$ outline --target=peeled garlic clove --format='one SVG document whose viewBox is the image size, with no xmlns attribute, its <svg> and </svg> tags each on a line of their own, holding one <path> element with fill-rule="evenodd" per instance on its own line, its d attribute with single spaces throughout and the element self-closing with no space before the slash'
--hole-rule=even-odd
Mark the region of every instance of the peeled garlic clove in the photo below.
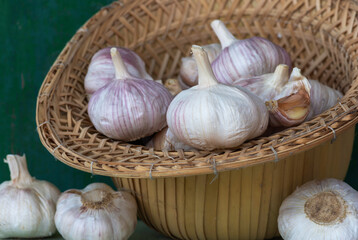
<svg viewBox="0 0 358 240">
<path fill-rule="evenodd" d="M 168 127 L 167 127 L 162 130 L 154 135 L 152 139 L 148 142 L 146 146 L 151 148 L 151 147 L 155 149 L 156 150 L 163 150 L 172 151 L 181 149 L 185 151 L 188 151 L 193 149 L 194 148 L 190 146 L 183 143 L 178 140 Z"/>
<path fill-rule="evenodd" d="M 282 64 L 287 64 L 291 70 L 291 61 L 288 53 L 282 48 L 268 40 L 260 37 L 254 37 L 247 39 L 239 40 L 234 37 L 220 20 L 214 20 L 211 24 L 212 29 L 213 29 L 220 41 L 222 46 L 222 51 L 212 64 L 213 71 L 219 82 L 227 84 L 231 84 L 236 80 L 240 78 L 256 76 L 274 72 L 277 65 Z"/>
<path fill-rule="evenodd" d="M 193 45 L 192 50 L 193 54 L 198 66 L 198 72 L 199 76 L 198 85 L 179 93 L 173 100 L 168 109 L 167 116 L 168 125 L 173 134 L 182 142 L 193 147 L 206 150 L 232 148 L 238 146 L 246 140 L 260 135 L 266 130 L 268 122 L 268 113 L 263 101 L 248 91 L 238 87 L 230 86 L 218 83 L 213 73 L 207 55 L 201 47 Z"/>
<path fill-rule="evenodd" d="M 181 79 L 185 85 L 190 86 L 188 87 L 194 86 L 198 84 L 198 73 L 197 66 L 195 60 L 191 55 L 190 57 L 186 57 L 182 58 L 182 60 L 180 70 L 180 75 Z M 221 51 L 221 45 L 216 43 L 215 43 L 207 45 L 203 46 L 202 46 L 208 55 L 209 61 L 211 64 L 220 53 Z"/>
<path fill-rule="evenodd" d="M 113 65 L 110 51 L 111 47 L 107 47 L 96 52 L 92 58 L 84 81 L 85 90 L 89 97 L 96 91 L 110 82 L 115 78 L 115 70 Z M 132 77 L 144 79 L 153 80 L 153 78 L 146 72 L 145 68 L 145 64 L 141 58 L 134 52 L 126 48 L 116 47 L 120 54 L 123 60 L 128 72 Z"/>
<path fill-rule="evenodd" d="M 41 181 L 31 177 L 28 171 L 25 155 L 21 156 L 15 155 L 7 155 L 4 161 L 9 164 L 11 176 L 11 181 L 5 181 L 0 186 L 0 238 L 38 238 L 50 236 L 56 232 L 54 217 L 56 209 L 56 203 L 59 196 L 60 192 L 54 185 L 46 181 Z"/>
<path fill-rule="evenodd" d="M 342 93 L 325 85 L 321 83 L 316 80 L 309 80 L 310 83 L 312 87 L 311 88 L 311 104 L 310 111 L 306 119 L 306 120 L 310 120 L 312 119 L 317 115 L 322 113 L 332 107 L 337 103 L 339 99 L 343 97 Z"/>
<path fill-rule="evenodd" d="M 56 226 L 61 235 L 68 240 L 86 239 L 101 240 L 111 239 L 118 240 L 126 240 L 133 233 L 137 222 L 137 205 L 135 199 L 130 193 L 121 191 L 117 192 L 107 185 L 103 183 L 92 183 L 82 190 L 72 189 L 65 192 L 61 195 L 57 203 L 57 209 L 55 217 Z"/>
<path fill-rule="evenodd" d="M 279 232 L 284 240 L 300 240 L 304 239 L 325 240 L 354 240 L 358 239 L 358 192 L 342 181 L 335 179 L 327 179 L 319 181 L 312 181 L 307 183 L 296 189 L 296 191 L 286 198 L 281 205 L 279 212 L 278 223 Z"/>
<path fill-rule="evenodd" d="M 116 77 L 109 83 L 94 93 L 91 98 L 88 105 L 88 111 L 90 119 L 97 130 L 108 137 L 119 140 L 128 141 L 133 141 L 150 135 L 162 129 L 166 126 L 166 111 L 173 97 L 167 89 L 161 84 L 151 80 L 135 78 L 129 74 L 119 52 L 113 47 L 111 51 L 116 73 Z"/>
</svg>

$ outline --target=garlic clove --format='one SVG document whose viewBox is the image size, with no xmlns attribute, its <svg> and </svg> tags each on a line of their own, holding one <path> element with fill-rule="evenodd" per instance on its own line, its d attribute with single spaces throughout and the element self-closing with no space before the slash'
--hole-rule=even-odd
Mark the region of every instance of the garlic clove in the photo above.
<svg viewBox="0 0 358 240">
<path fill-rule="evenodd" d="M 151 80 L 140 79 L 132 77 L 128 71 L 119 53 L 116 48 L 112 48 L 112 55 L 113 61 L 116 71 L 116 78 L 108 84 L 95 92 L 90 99 L 88 106 L 88 110 L 89 116 L 95 128 L 100 132 L 108 137 L 119 140 L 126 141 L 133 141 L 150 135 L 162 129 L 166 126 L 166 120 L 165 118 L 167 109 L 173 97 L 170 93 L 163 85 Z"/>
<path fill-rule="evenodd" d="M 181 59 L 180 76 L 181 79 L 184 84 L 189 87 L 194 86 L 198 84 L 198 72 L 195 59 L 191 56 L 189 57 L 185 57 Z M 202 46 L 208 55 L 209 61 L 211 64 L 220 53 L 221 51 L 221 45 L 216 43 L 215 43 L 207 45 L 203 46 Z"/>
<path fill-rule="evenodd" d="M 183 90 L 178 80 L 173 78 L 170 78 L 165 81 L 164 85 L 174 97 L 176 95 Z"/>
<path fill-rule="evenodd" d="M 56 232 L 54 217 L 56 209 L 56 202 L 61 192 L 52 184 L 46 181 L 41 181 L 31 177 L 28 171 L 26 159 L 25 155 L 21 156 L 15 155 L 7 155 L 5 161 L 9 166 L 11 174 L 11 181 L 7 181 L 0 184 L 0 238 L 37 238 L 50 236 Z"/>
<path fill-rule="evenodd" d="M 162 130 L 154 135 L 152 139 L 148 142 L 146 146 L 152 148 L 156 150 L 163 150 L 172 151 L 181 149 L 185 151 L 188 151 L 194 149 L 194 148 L 179 141 L 175 136 L 170 130 L 168 127 L 167 127 Z"/>
<path fill-rule="evenodd" d="M 334 240 L 338 239 L 351 240 L 358 239 L 358 192 L 342 181 L 335 179 L 326 179 L 319 181 L 315 180 L 306 183 L 298 188 L 282 202 L 279 212 L 278 223 L 279 231 L 284 240 L 289 240 L 313 239 L 318 240 Z"/>
<path fill-rule="evenodd" d="M 238 146 L 246 140 L 257 136 L 261 134 L 266 130 L 268 122 L 268 113 L 263 101 L 245 89 L 238 87 L 221 84 L 219 84 L 212 71 L 208 57 L 204 49 L 193 44 L 192 51 L 198 67 L 198 85 L 179 93 L 172 101 L 168 109 L 167 116 L 167 120 L 169 128 L 172 132 L 181 142 L 199 149 L 207 150 L 233 148 Z"/>
<path fill-rule="evenodd" d="M 136 211 L 137 213 L 137 205 L 133 196 L 127 192 L 116 192 L 106 184 L 100 183 L 92 183 L 82 190 L 72 189 L 65 192 L 61 195 L 57 203 L 57 211 L 55 217 L 56 226 L 61 235 L 66 239 L 93 239 L 97 240 L 104 239 L 128 239 L 134 230 L 137 222 Z"/>
<path fill-rule="evenodd" d="M 222 46 L 222 51 L 212 63 L 213 72 L 220 83 L 231 84 L 238 79 L 261 75 L 274 72 L 277 65 L 282 64 L 287 64 L 291 70 L 291 61 L 288 53 L 282 48 L 268 40 L 260 37 L 254 37 L 242 40 L 235 39 L 235 38 L 220 20 L 214 20 L 211 25 L 214 31 L 219 39 Z"/>
<path fill-rule="evenodd" d="M 96 91 L 106 85 L 110 82 L 115 78 L 115 70 L 113 65 L 110 51 L 111 47 L 107 47 L 102 49 L 95 53 L 91 60 L 84 82 L 85 90 L 89 97 Z M 130 75 L 137 78 L 152 80 L 154 79 L 146 72 L 145 68 L 145 64 L 141 58 L 134 52 L 126 48 L 116 47 L 121 55 L 127 70 Z"/>
</svg>

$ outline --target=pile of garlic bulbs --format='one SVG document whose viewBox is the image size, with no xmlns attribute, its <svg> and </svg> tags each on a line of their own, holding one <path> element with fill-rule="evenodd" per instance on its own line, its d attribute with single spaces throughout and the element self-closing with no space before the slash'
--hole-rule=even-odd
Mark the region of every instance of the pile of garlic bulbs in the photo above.
<svg viewBox="0 0 358 240">
<path fill-rule="evenodd" d="M 147 137 L 153 137 L 146 145 L 157 150 L 199 149 L 208 150 L 236 148 L 245 141 L 262 135 L 268 127 L 280 129 L 297 125 L 325 111 L 335 105 L 343 94 L 322 84 L 315 80 L 311 80 L 302 75 L 300 69 L 293 67 L 290 57 L 285 49 L 264 38 L 256 37 L 241 40 L 235 38 L 222 21 L 214 20 L 210 25 L 221 43 L 211 43 L 200 48 L 206 58 L 198 57 L 199 47 L 192 47 L 193 56 L 183 57 L 178 80 L 170 79 L 164 82 L 164 86 L 156 82 L 146 71 L 144 61 L 131 50 L 120 47 L 102 49 L 93 56 L 85 80 L 85 89 L 89 99 L 88 110 L 90 119 L 97 130 L 110 138 L 125 141 L 133 141 Z"/>
<path fill-rule="evenodd" d="M 58 230 L 65 239 L 81 239 L 104 240 L 108 239 L 125 240 L 133 233 L 137 222 L 137 207 L 135 199 L 130 193 L 122 191 L 117 192 L 107 185 L 103 183 L 92 183 L 82 190 L 71 189 L 61 194 L 59 190 L 52 184 L 46 181 L 37 180 L 30 175 L 27 168 L 27 163 L 25 155 L 21 156 L 17 155 L 7 155 L 5 161 L 9 166 L 11 177 L 11 181 L 6 181 L 0 184 L 0 238 L 39 238 L 52 236 Z"/>
</svg>

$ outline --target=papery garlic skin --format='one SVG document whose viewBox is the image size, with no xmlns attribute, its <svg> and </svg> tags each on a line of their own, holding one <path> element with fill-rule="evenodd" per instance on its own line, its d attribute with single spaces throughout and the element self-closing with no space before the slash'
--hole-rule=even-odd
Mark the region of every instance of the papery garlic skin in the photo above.
<svg viewBox="0 0 358 240">
<path fill-rule="evenodd" d="M 354 240 L 358 239 L 358 192 L 342 181 L 335 179 L 326 179 L 321 181 L 312 181 L 305 184 L 300 187 L 292 194 L 285 199 L 282 204 L 279 211 L 278 224 L 279 231 L 283 239 L 288 240 Z"/>
<path fill-rule="evenodd" d="M 215 20 L 210 24 L 219 39 L 222 46 L 222 51 L 212 63 L 212 69 L 217 79 L 220 83 L 231 84 L 236 80 L 240 78 L 256 76 L 274 72 L 277 65 L 282 64 L 287 64 L 291 70 L 291 60 L 289 54 L 281 47 L 264 38 L 258 37 L 254 37 L 247 39 L 239 40 L 234 37 L 220 20 Z"/>
<path fill-rule="evenodd" d="M 0 186 L 0 238 L 34 238 L 47 237 L 53 235 L 56 231 L 54 220 L 54 217 L 56 209 L 56 203 L 59 196 L 60 192 L 54 185 L 46 181 L 41 181 L 31 177 L 28 171 L 25 155 L 21 156 L 15 155 L 7 155 L 5 162 L 9 164 L 12 180 L 3 182 Z"/>
<path fill-rule="evenodd" d="M 188 57 L 181 58 L 181 62 L 180 73 L 179 73 L 181 80 L 184 84 L 184 85 L 189 87 L 194 86 L 198 84 L 198 73 L 197 66 L 195 60 L 192 56 Z M 212 63 L 220 53 L 222 48 L 221 49 L 221 45 L 217 43 L 212 43 L 214 44 L 209 44 L 201 47 L 206 51 L 206 52 L 208 56 L 209 62 Z"/>
<path fill-rule="evenodd" d="M 162 129 L 166 126 L 166 111 L 173 97 L 167 89 L 161 84 L 151 80 L 140 79 L 130 76 L 120 58 L 118 52 L 113 48 L 114 59 L 118 60 L 116 71 L 116 78 L 93 94 L 88 104 L 88 112 L 90 119 L 97 130 L 108 137 L 119 140 L 126 141 L 133 141 L 150 135 Z"/>
<path fill-rule="evenodd" d="M 337 103 L 339 99 L 343 97 L 342 93 L 325 85 L 321 83 L 316 80 L 309 80 L 310 85 L 312 86 L 311 89 L 311 109 L 306 119 L 306 120 L 310 120 L 312 119 L 319 114 L 320 114 L 332 107 Z"/>
<path fill-rule="evenodd" d="M 110 51 L 111 47 L 107 47 L 102 49 L 95 53 L 91 60 L 84 82 L 85 90 L 89 97 L 96 91 L 110 82 L 115 78 L 115 69 L 112 60 Z M 145 68 L 145 64 L 141 58 L 133 51 L 126 48 L 116 47 L 120 54 L 123 60 L 129 74 L 134 77 L 144 79 L 153 80 L 153 78 L 147 73 Z"/>
<path fill-rule="evenodd" d="M 238 146 L 246 140 L 260 135 L 266 130 L 268 122 L 268 113 L 263 101 L 248 91 L 239 87 L 230 86 L 218 83 L 211 69 L 209 61 L 203 49 L 194 45 L 192 50 L 198 66 L 199 76 L 199 84 L 189 89 L 180 92 L 173 100 L 168 109 L 167 116 L 168 126 L 173 133 L 181 142 L 199 149 L 207 150 L 231 148 Z"/>
<path fill-rule="evenodd" d="M 185 151 L 188 151 L 194 149 L 193 147 L 183 143 L 179 141 L 176 137 L 170 130 L 168 127 L 167 127 L 162 130 L 161 131 L 156 133 L 153 137 L 146 145 L 148 147 L 153 148 L 156 150 L 163 150 L 172 151 L 181 149 Z"/>
<path fill-rule="evenodd" d="M 68 190 L 61 195 L 57 203 L 57 211 L 55 217 L 56 226 L 61 235 L 68 240 L 90 239 L 95 240 L 105 240 L 109 239 L 118 240 L 124 240 L 129 238 L 134 231 L 137 221 L 137 205 L 135 199 L 130 193 L 121 191 L 117 192 L 104 183 L 92 183 L 82 190 Z"/>
</svg>

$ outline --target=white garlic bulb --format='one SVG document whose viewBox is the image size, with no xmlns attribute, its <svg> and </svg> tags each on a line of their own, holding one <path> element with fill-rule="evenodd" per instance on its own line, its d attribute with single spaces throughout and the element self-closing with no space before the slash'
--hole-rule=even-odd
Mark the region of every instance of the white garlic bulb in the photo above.
<svg viewBox="0 0 358 240">
<path fill-rule="evenodd" d="M 86 92 L 89 97 L 96 91 L 110 82 L 115 78 L 115 69 L 113 64 L 110 51 L 111 47 L 107 47 L 100 50 L 95 53 L 91 60 L 87 73 L 85 77 L 84 84 Z M 129 49 L 120 47 L 116 47 L 120 54 L 123 60 L 125 66 L 129 74 L 134 77 L 144 79 L 153 80 L 153 78 L 146 72 L 145 68 L 145 64 L 141 58 L 134 52 Z"/>
<path fill-rule="evenodd" d="M 236 80 L 243 77 L 248 77 L 261 75 L 266 73 L 270 73 L 274 72 L 277 65 L 282 64 L 287 64 L 291 70 L 291 61 L 288 53 L 282 48 L 268 40 L 260 37 L 254 37 L 247 39 L 239 40 L 234 37 L 220 20 L 215 20 L 210 24 L 219 39 L 222 46 L 222 51 L 212 63 L 213 72 L 220 83 L 231 84 Z"/>
<path fill-rule="evenodd" d="M 107 185 L 103 183 L 92 183 L 82 190 L 73 189 L 63 192 L 57 202 L 57 209 L 55 217 L 56 226 L 59 232 L 65 239 L 70 240 L 88 239 L 97 240 L 126 240 L 133 233 L 137 222 L 137 205 L 135 199 L 130 193 L 122 191 L 117 192 Z"/>
<path fill-rule="evenodd" d="M 94 93 L 91 98 L 88 105 L 88 111 L 90 119 L 97 130 L 108 137 L 119 140 L 128 141 L 133 141 L 150 135 L 162 129 L 166 126 L 166 111 L 173 97 L 167 89 L 161 84 L 151 80 L 135 78 L 129 74 L 119 53 L 116 48 L 112 48 L 111 53 L 116 72 L 116 77 L 109 83 Z"/>
<path fill-rule="evenodd" d="M 306 119 L 306 120 L 310 120 L 317 115 L 322 113 L 332 107 L 337 103 L 339 99 L 343 97 L 342 93 L 321 83 L 316 80 L 309 80 L 310 85 L 312 86 L 311 91 L 311 106 L 310 111 Z"/>
<path fill-rule="evenodd" d="M 192 56 L 188 56 L 190 57 L 185 57 L 181 59 L 181 62 L 180 73 L 179 73 L 181 81 L 185 84 L 184 85 L 189 87 L 194 86 L 198 84 L 198 72 L 195 60 Z M 208 57 L 211 64 L 221 52 L 221 45 L 217 43 L 212 43 L 214 44 L 209 44 L 201 47 L 206 51 Z"/>
<path fill-rule="evenodd" d="M 321 181 L 312 181 L 305 184 L 300 187 L 283 201 L 279 211 L 278 224 L 279 231 L 283 239 L 288 240 L 354 240 L 358 239 L 358 192 L 342 181 L 335 179 L 326 179 Z"/>
<path fill-rule="evenodd" d="M 5 161 L 9 166 L 11 177 L 11 181 L 5 181 L 0 186 L 0 238 L 7 238 L 11 237 L 22 238 L 37 238 L 50 236 L 56 232 L 54 217 L 56 209 L 56 203 L 59 196 L 60 192 L 54 185 L 46 181 L 37 180 L 30 175 L 27 168 L 26 158 L 25 155 L 21 156 L 15 155 L 7 155 Z"/>
<path fill-rule="evenodd" d="M 162 130 L 154 135 L 152 139 L 145 145 L 148 147 L 153 148 L 156 150 L 165 150 L 172 151 L 181 149 L 185 151 L 188 151 L 194 149 L 194 148 L 179 141 L 175 136 L 170 130 L 168 127 L 167 127 Z"/>
<path fill-rule="evenodd" d="M 167 116 L 168 125 L 173 134 L 182 142 L 193 147 L 206 150 L 232 148 L 238 146 L 246 140 L 260 135 L 266 130 L 268 122 L 268 112 L 263 101 L 248 91 L 240 87 L 230 86 L 218 83 L 213 73 L 207 55 L 201 47 L 193 45 L 192 51 L 198 67 L 198 72 L 199 76 L 198 85 L 179 93 L 173 100 L 168 109 Z"/>
</svg>

